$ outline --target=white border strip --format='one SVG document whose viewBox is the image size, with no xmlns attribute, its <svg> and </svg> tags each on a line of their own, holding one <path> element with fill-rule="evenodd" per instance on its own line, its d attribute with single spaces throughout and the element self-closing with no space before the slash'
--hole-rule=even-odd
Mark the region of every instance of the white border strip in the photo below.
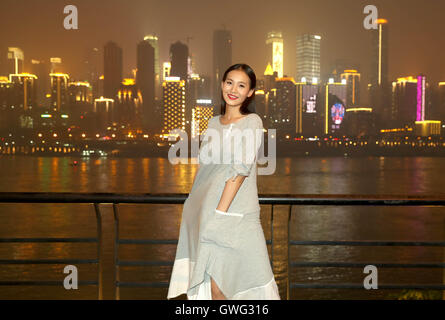
<svg viewBox="0 0 445 320">
<path fill-rule="evenodd" d="M 222 215 L 229 216 L 236 216 L 243 217 L 244 215 L 239 213 L 235 213 L 225 212 L 215 209 L 215 212 Z"/>
</svg>

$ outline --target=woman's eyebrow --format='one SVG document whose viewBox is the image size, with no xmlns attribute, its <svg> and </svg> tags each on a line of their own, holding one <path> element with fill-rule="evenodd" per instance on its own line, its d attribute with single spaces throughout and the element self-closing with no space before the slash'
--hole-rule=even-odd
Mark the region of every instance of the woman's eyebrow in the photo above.
<svg viewBox="0 0 445 320">
<path fill-rule="evenodd" d="M 241 81 L 239 81 L 239 83 L 246 84 L 245 82 Z M 235 81 L 233 79 L 229 78 L 226 79 L 228 80 Z"/>
</svg>

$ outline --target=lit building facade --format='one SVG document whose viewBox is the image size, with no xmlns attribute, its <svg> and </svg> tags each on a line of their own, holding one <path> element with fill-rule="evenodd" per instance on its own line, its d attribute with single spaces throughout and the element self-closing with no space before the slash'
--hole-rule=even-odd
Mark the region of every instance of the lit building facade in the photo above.
<svg viewBox="0 0 445 320">
<path fill-rule="evenodd" d="M 281 78 L 283 77 L 283 72 L 284 68 L 283 65 L 284 57 L 283 45 L 284 47 L 282 33 L 278 31 L 273 31 L 268 33 L 266 38 L 267 56 L 268 62 L 272 67 L 272 72 L 277 72 L 278 77 Z"/>
<path fill-rule="evenodd" d="M 297 48 L 296 63 L 297 68 L 296 73 L 297 81 L 302 82 L 311 81 L 312 83 L 316 83 L 320 81 L 320 64 L 321 42 L 321 36 L 312 34 L 305 34 L 297 36 L 296 47 Z M 302 80 L 304 77 L 306 80 Z"/>
<path fill-rule="evenodd" d="M 115 101 L 115 108 L 113 114 L 113 120 L 116 119 L 116 121 L 119 125 L 134 129 L 141 129 L 143 124 L 142 123 L 142 94 L 136 83 L 135 79 L 125 78 L 122 82 Z"/>
<path fill-rule="evenodd" d="M 192 110 L 191 133 L 191 138 L 195 138 L 201 135 L 203 135 L 208 127 L 208 121 L 212 118 L 214 114 L 214 110 L 213 105 L 211 99 L 197 99 L 195 107 Z"/>
<path fill-rule="evenodd" d="M 51 108 L 55 111 L 61 112 L 65 112 L 67 104 L 67 93 L 69 77 L 67 74 L 61 73 L 50 73 L 51 104 Z"/>
<path fill-rule="evenodd" d="M 185 84 L 186 82 L 178 77 L 168 77 L 163 83 L 163 98 L 164 120 L 164 126 L 162 132 L 165 137 L 167 137 L 170 131 L 176 129 L 186 130 L 185 110 L 186 96 Z"/>
<path fill-rule="evenodd" d="M 398 78 L 397 81 L 392 83 L 392 102 L 390 118 L 393 127 L 394 126 L 413 125 L 414 121 L 425 121 L 425 109 L 427 104 L 426 93 L 427 88 L 426 77 L 422 75 L 415 77 L 410 76 L 408 77 Z"/>
<path fill-rule="evenodd" d="M 346 80 L 346 99 L 345 103 L 347 108 L 351 108 L 360 105 L 360 73 L 357 72 L 357 70 L 344 70 L 344 71 L 341 75 L 341 80 Z"/>
<path fill-rule="evenodd" d="M 212 99 L 215 105 L 221 105 L 221 84 L 224 73 L 232 64 L 232 32 L 229 30 L 223 29 L 221 30 L 215 30 L 213 34 L 213 58 L 212 75 L 213 79 L 212 84 Z"/>
<path fill-rule="evenodd" d="M 323 133 L 326 134 L 334 133 L 340 131 L 342 125 L 344 120 L 346 109 L 347 89 L 346 80 L 344 80 L 340 83 L 337 83 L 330 81 L 330 83 L 326 84 L 324 88 L 325 89 L 324 96 L 324 123 L 323 125 L 324 129 Z"/>
</svg>

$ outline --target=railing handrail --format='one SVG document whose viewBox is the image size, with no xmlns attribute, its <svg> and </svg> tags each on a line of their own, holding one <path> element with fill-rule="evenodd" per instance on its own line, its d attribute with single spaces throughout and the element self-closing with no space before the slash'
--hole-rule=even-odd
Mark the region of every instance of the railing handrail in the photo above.
<svg viewBox="0 0 445 320">
<path fill-rule="evenodd" d="M 445 193 L 430 195 L 389 195 L 337 194 L 258 194 L 260 204 L 291 205 L 369 205 L 389 206 L 420 205 L 437 205 L 441 206 L 445 205 Z M 188 196 L 189 193 L 105 193 L 83 192 L 79 193 L 63 192 L 0 192 L 0 203 L 110 203 L 143 203 L 182 204 Z"/>
<path fill-rule="evenodd" d="M 115 244 L 114 265 L 116 272 L 114 283 L 115 289 L 115 298 L 120 299 L 120 287 L 165 287 L 169 284 L 165 282 L 146 283 L 142 282 L 120 282 L 119 266 L 173 266 L 173 261 L 127 261 L 119 259 L 118 250 L 119 245 L 126 244 L 173 244 L 178 243 L 176 239 L 155 240 L 151 239 L 119 239 L 119 217 L 117 205 L 122 203 L 171 204 L 183 204 L 189 194 L 185 193 L 82 193 L 61 192 L 0 192 L 0 203 L 94 203 L 97 221 L 97 238 L 0 238 L 0 243 L 37 242 L 97 242 L 97 259 L 26 259 L 0 260 L 0 264 L 31 264 L 74 263 L 98 264 L 98 281 L 79 281 L 79 284 L 92 285 L 98 285 L 98 298 L 103 299 L 103 283 L 102 222 L 99 204 L 112 204 L 114 216 L 115 232 L 114 240 Z M 290 247 L 297 245 L 385 246 L 426 246 L 445 247 L 445 242 L 439 241 L 385 241 L 363 240 L 358 241 L 342 240 L 333 241 L 321 240 L 302 240 L 298 241 L 290 239 L 290 221 L 293 206 L 297 205 L 384 206 L 445 206 L 445 193 L 430 195 L 388 195 L 336 194 L 258 194 L 260 204 L 272 205 L 270 218 L 271 238 L 265 242 L 271 245 L 271 262 L 274 256 L 274 206 L 283 205 L 289 205 L 287 229 L 288 271 L 293 267 L 363 267 L 364 262 L 290 262 Z M 290 282 L 288 274 L 287 283 L 287 298 L 289 298 L 289 290 L 293 288 L 329 288 L 352 289 L 363 288 L 358 284 L 311 284 Z M 445 268 L 445 263 L 417 263 L 413 264 L 380 262 L 373 265 L 388 268 Z M 382 289 L 396 289 L 411 288 L 441 290 L 445 290 L 445 285 L 424 285 L 420 284 L 410 285 L 385 284 L 378 287 Z M 61 281 L 0 281 L 0 286 L 11 285 L 60 285 Z"/>
</svg>

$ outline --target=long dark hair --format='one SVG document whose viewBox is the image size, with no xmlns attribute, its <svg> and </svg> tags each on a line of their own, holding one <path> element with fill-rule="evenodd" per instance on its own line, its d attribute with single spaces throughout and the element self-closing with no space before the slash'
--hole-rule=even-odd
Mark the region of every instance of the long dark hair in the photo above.
<svg viewBox="0 0 445 320">
<path fill-rule="evenodd" d="M 249 65 L 245 64 L 236 64 L 229 67 L 225 72 L 222 79 L 223 84 L 226 80 L 228 73 L 234 70 L 241 70 L 246 73 L 250 80 L 250 86 L 249 90 L 256 88 L 256 76 L 253 70 Z M 253 93 L 253 94 L 245 99 L 242 104 L 240 108 L 240 113 L 243 114 L 255 113 L 255 89 Z M 226 103 L 224 99 L 222 91 L 221 92 L 221 114 L 224 115 L 226 110 Z"/>
</svg>

